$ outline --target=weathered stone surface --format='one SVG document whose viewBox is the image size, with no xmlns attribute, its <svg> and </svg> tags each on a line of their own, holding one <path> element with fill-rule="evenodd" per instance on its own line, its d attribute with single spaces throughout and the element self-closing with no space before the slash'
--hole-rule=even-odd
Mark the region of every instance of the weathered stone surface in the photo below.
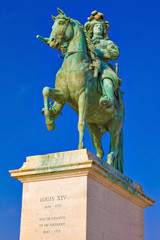
<svg viewBox="0 0 160 240">
<path fill-rule="evenodd" d="M 22 206 L 21 227 L 20 240 L 49 240 L 53 239 L 62 240 L 99 240 L 114 239 L 127 240 L 141 240 L 144 236 L 144 225 L 143 212 L 144 208 L 153 205 L 154 201 L 147 197 L 142 190 L 141 186 L 136 183 L 103 161 L 86 149 L 73 151 L 49 154 L 41 156 L 37 156 L 27 157 L 27 160 L 20 169 L 11 171 L 11 176 L 23 182 L 23 195 Z"/>
</svg>

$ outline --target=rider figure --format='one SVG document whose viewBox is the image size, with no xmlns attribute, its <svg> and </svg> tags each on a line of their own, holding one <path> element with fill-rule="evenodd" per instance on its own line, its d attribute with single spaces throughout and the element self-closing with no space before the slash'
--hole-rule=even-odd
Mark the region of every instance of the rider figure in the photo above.
<svg viewBox="0 0 160 240">
<path fill-rule="evenodd" d="M 99 72 L 101 73 L 100 80 L 102 88 L 103 95 L 101 97 L 99 101 L 99 104 L 104 106 L 108 109 L 113 110 L 114 108 L 114 92 L 118 89 L 119 85 L 118 86 L 119 79 L 117 75 L 115 73 L 113 69 L 111 64 L 108 64 L 108 60 L 114 61 L 115 60 L 119 57 L 119 50 L 118 46 L 113 43 L 109 38 L 107 32 L 109 28 L 109 23 L 106 21 L 104 21 L 104 16 L 103 14 L 93 10 L 92 15 L 89 19 L 88 17 L 88 21 L 85 25 L 87 32 L 88 32 L 95 47 L 95 52 L 96 52 L 98 56 L 96 66 L 98 63 L 99 67 Z M 101 61 L 98 60 L 100 59 Z"/>
</svg>

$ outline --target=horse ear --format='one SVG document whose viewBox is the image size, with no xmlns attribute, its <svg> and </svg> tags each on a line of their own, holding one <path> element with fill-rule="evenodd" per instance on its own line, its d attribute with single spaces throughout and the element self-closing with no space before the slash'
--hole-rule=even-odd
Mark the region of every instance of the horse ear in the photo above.
<svg viewBox="0 0 160 240">
<path fill-rule="evenodd" d="M 58 12 L 62 15 L 66 16 L 66 15 L 61 9 L 57 8 Z"/>
<path fill-rule="evenodd" d="M 52 14 L 51 16 L 54 22 L 56 20 L 56 16 L 55 18 Z"/>
</svg>

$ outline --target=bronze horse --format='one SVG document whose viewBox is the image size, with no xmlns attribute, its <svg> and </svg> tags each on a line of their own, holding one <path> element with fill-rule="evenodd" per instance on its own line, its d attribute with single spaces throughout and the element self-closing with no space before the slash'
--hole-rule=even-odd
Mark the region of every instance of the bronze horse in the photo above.
<svg viewBox="0 0 160 240">
<path fill-rule="evenodd" d="M 79 144 L 78 148 L 80 149 L 84 148 L 83 142 L 85 127 L 85 121 L 86 123 L 94 146 L 98 157 L 102 158 L 104 154 L 102 147 L 101 140 L 103 134 L 108 131 L 110 134 L 110 152 L 107 157 L 107 163 L 113 166 L 120 171 L 123 172 L 123 137 L 122 128 L 124 117 L 124 106 L 121 94 L 119 93 L 118 105 L 115 107 L 113 112 L 107 111 L 106 106 L 99 106 L 99 100 L 101 96 L 100 92 L 97 90 L 98 80 L 97 78 L 93 77 L 94 73 L 94 69 L 91 67 L 92 65 L 93 54 L 91 41 L 88 37 L 83 26 L 77 21 L 66 16 L 62 10 L 58 9 L 60 14 L 56 17 L 51 16 L 55 22 L 54 22 L 50 36 L 45 42 L 52 47 L 61 50 L 65 55 L 62 66 L 56 74 L 55 89 L 47 87 L 43 88 L 44 106 L 43 113 L 44 113 L 48 130 L 54 130 L 55 126 L 54 120 L 58 117 L 65 103 L 69 104 L 72 108 L 79 116 L 78 126 L 79 136 Z M 54 105 L 50 107 L 49 98 L 50 98 L 54 101 Z"/>
</svg>

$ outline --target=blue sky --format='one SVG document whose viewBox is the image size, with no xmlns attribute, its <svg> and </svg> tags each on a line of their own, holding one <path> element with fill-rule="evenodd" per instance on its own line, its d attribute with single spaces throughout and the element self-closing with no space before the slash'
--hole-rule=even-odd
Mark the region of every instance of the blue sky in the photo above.
<svg viewBox="0 0 160 240">
<path fill-rule="evenodd" d="M 36 38 L 37 34 L 45 37 L 49 36 L 53 22 L 50 16 L 57 15 L 57 7 L 63 9 L 66 14 L 84 24 L 92 11 L 97 10 L 104 13 L 106 19 L 110 24 L 109 37 L 120 47 L 119 74 L 122 78 L 125 108 L 124 137 L 124 173 L 142 186 L 145 193 L 156 201 L 155 205 L 145 210 L 145 240 L 160 240 L 160 234 L 160 160 L 159 148 L 160 124 L 160 106 L 159 102 L 160 82 L 160 69 L 159 65 L 160 47 L 159 41 L 160 37 L 160 4 L 158 0 L 140 0 L 131 1 L 122 0 L 106 1 L 98 0 L 80 1 L 52 0 L 40 1 L 9 0 L 1 3 L 0 14 L 1 54 L 0 63 L 1 94 L 0 143 L 1 168 L 0 181 L 0 206 L 1 210 L 0 225 L 0 240 L 17 240 L 19 235 L 22 191 L 22 183 L 10 177 L 8 170 L 20 168 L 27 156 L 44 154 L 77 149 L 78 143 L 77 116 L 70 107 L 66 105 L 56 122 L 56 128 L 54 132 L 49 132 L 45 125 L 45 120 L 41 112 L 43 106 L 42 89 L 46 86 L 54 87 L 55 75 L 63 61 L 58 58 L 57 51 L 52 49 Z M 88 131 L 85 131 L 85 147 L 95 153 Z M 105 161 L 109 146 L 109 137 L 107 133 L 103 138 L 103 145 L 105 152 Z"/>
</svg>

